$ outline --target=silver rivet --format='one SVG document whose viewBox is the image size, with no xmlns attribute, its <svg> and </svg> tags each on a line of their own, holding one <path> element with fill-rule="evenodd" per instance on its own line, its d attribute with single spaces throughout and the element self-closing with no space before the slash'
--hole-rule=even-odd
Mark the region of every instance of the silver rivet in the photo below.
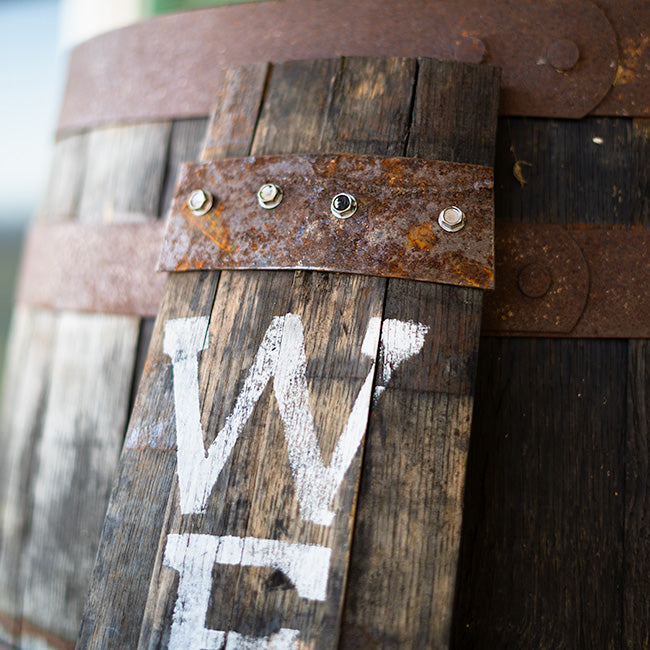
<svg viewBox="0 0 650 650">
<path fill-rule="evenodd" d="M 438 220 L 439 224 L 445 231 L 452 232 L 456 232 L 462 229 L 465 225 L 466 217 L 460 208 L 455 206 L 451 206 L 444 209 L 440 212 Z"/>
<path fill-rule="evenodd" d="M 201 216 L 206 214 L 211 208 L 213 204 L 213 198 L 210 192 L 200 189 L 195 189 L 191 194 L 187 202 L 187 205 L 196 216 Z"/>
<path fill-rule="evenodd" d="M 260 187 L 257 193 L 258 202 L 261 207 L 267 209 L 271 209 L 276 207 L 283 201 L 283 192 L 279 187 L 271 183 L 266 183 Z"/>
<path fill-rule="evenodd" d="M 339 193 L 332 198 L 331 205 L 331 213 L 336 217 L 342 219 L 346 219 L 354 215 L 357 209 L 357 202 L 354 196 L 347 193 Z"/>
</svg>

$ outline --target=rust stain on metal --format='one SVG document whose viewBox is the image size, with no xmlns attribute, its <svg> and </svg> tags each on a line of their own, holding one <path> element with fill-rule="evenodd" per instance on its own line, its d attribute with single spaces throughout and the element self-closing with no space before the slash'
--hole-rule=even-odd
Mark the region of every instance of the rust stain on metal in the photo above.
<svg viewBox="0 0 650 650">
<path fill-rule="evenodd" d="M 594 109 L 611 89 L 617 67 L 616 34 L 603 12 L 590 0 L 522 0 L 510 3 L 493 0 L 328 0 L 273 0 L 268 2 L 219 7 L 164 16 L 99 36 L 75 48 L 71 56 L 67 86 L 58 127 L 59 134 L 102 124 L 203 116 L 209 115 L 227 67 L 266 61 L 364 56 L 428 57 L 494 65 L 502 68 L 501 114 L 579 119 Z M 546 59 L 550 44 L 570 40 L 579 52 L 579 60 L 568 72 L 559 72 Z M 642 110 L 641 104 L 631 105 L 627 95 L 614 94 L 605 105 L 610 112 Z M 650 11 L 638 1 L 634 9 L 646 22 Z M 630 2 L 620 2 L 620 9 L 612 9 L 623 21 Z M 638 68 L 640 83 L 648 89 L 647 72 Z M 353 38 L 333 38 L 332 34 L 347 33 L 353 24 Z"/>
<path fill-rule="evenodd" d="M 642 338 L 650 338 L 650 266 L 647 261 L 650 256 L 650 231 L 642 229 L 627 230 L 601 227 L 511 224 L 498 224 L 496 233 L 497 275 L 497 289 L 484 298 L 483 335 Z"/>
<path fill-rule="evenodd" d="M 498 223 L 496 234 L 496 290 L 485 294 L 482 334 L 495 336 L 650 338 L 650 230 L 584 226 L 535 225 Z M 163 237 L 162 223 L 156 221 L 141 224 L 91 225 L 72 223 L 33 226 L 26 242 L 17 294 L 18 302 L 47 308 L 147 316 L 155 316 L 164 293 L 167 275 L 154 270 Z M 420 225 L 405 225 L 402 240 L 384 242 L 385 263 L 391 276 L 403 277 L 405 250 L 420 255 L 419 259 L 444 267 L 454 283 L 483 287 L 493 283 L 492 256 L 486 262 L 474 260 L 459 249 L 443 252 L 434 242 L 435 226 L 425 220 Z M 371 255 L 374 245 L 349 239 L 346 223 L 331 217 L 331 226 L 350 251 L 353 260 L 364 259 L 381 266 Z M 272 225 L 269 214 L 241 246 L 255 248 L 260 238 L 273 244 L 284 232 L 280 217 Z M 210 268 L 209 260 L 195 260 L 190 254 L 178 260 L 178 269 Z M 301 268 L 310 268 L 305 261 L 313 253 L 319 254 L 317 241 L 303 237 L 309 244 Z M 215 247 L 210 239 L 202 235 L 208 244 Z"/>
<path fill-rule="evenodd" d="M 592 112 L 596 115 L 650 116 L 650 4 L 645 0 L 627 0 L 623 2 L 616 0 L 595 0 L 595 4 L 601 8 L 611 23 L 617 36 L 618 50 L 618 58 L 615 77 L 612 83 L 612 87 L 604 99 Z"/>
<path fill-rule="evenodd" d="M 175 195 L 160 259 L 160 269 L 170 271 L 201 269 L 309 269 L 403 278 L 485 288 L 493 287 L 493 190 L 492 169 L 485 167 L 410 158 L 385 158 L 351 155 L 287 155 L 229 159 L 184 166 Z M 441 209 L 457 204 L 467 216 L 466 227 L 455 233 L 444 232 L 436 221 Z M 338 192 L 347 192 L 357 198 L 358 211 L 349 219 L 338 219 L 330 213 L 330 201 Z M 203 217 L 196 217 L 186 204 L 189 194 L 198 186 L 215 196 L 215 207 Z M 284 200 L 279 206 L 269 211 L 259 206 L 255 195 L 259 187 L 271 181 L 283 189 Z"/>
</svg>

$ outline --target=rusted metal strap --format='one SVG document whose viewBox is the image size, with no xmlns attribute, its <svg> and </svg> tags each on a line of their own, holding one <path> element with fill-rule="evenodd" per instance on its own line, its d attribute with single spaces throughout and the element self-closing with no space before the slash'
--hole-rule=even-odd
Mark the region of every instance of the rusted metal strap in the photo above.
<svg viewBox="0 0 650 650">
<path fill-rule="evenodd" d="M 148 316 L 156 316 L 164 291 L 166 279 L 164 274 L 154 272 L 163 237 L 164 224 L 156 219 L 147 222 L 110 225 L 86 225 L 78 223 L 38 224 L 31 228 L 25 244 L 16 297 L 19 303 L 54 309 Z"/>
<path fill-rule="evenodd" d="M 487 294 L 484 304 L 483 333 L 488 335 L 632 338 L 650 338 L 650 231 L 643 229 L 628 230 L 597 227 L 566 227 L 555 225 L 500 224 L 496 234 L 496 290 Z"/>
<path fill-rule="evenodd" d="M 628 230 L 498 223 L 496 235 L 496 291 L 484 294 L 483 334 L 488 336 L 650 338 L 650 231 L 643 229 Z M 166 275 L 153 271 L 163 239 L 163 230 L 160 221 L 142 224 L 132 224 L 89 226 L 70 223 L 34 226 L 27 240 L 17 298 L 19 302 L 48 308 L 151 316 L 155 315 L 163 296 Z"/>
<path fill-rule="evenodd" d="M 410 279 L 484 288 L 493 287 L 494 242 L 493 235 L 493 181 L 492 168 L 411 158 L 384 158 L 354 155 L 287 155 L 231 159 L 184 165 L 175 193 L 159 267 L 167 271 L 210 269 L 310 269 Z M 266 189 L 275 205 L 274 192 L 282 192 L 283 200 L 274 208 L 264 208 L 258 199 L 258 190 L 271 182 Z M 212 196 L 211 205 L 192 207 L 192 198 L 198 190 Z M 344 207 L 356 201 L 356 212 L 347 218 Z M 343 215 L 335 215 L 338 201 Z"/>
<path fill-rule="evenodd" d="M 59 134 L 107 123 L 208 116 L 220 89 L 225 67 L 256 62 L 347 56 L 421 56 L 491 64 L 502 68 L 501 114 L 579 119 L 592 111 L 600 115 L 650 115 L 650 4 L 641 0 L 560 0 L 505 2 L 496 0 L 276 0 L 222 7 L 165 16 L 97 37 L 77 47 L 71 55 L 68 81 L 58 128 Z"/>
</svg>

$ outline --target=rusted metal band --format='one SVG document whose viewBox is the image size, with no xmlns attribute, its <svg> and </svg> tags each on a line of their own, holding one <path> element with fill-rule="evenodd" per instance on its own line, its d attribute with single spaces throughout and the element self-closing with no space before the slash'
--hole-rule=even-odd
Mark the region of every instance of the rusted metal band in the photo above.
<svg viewBox="0 0 650 650">
<path fill-rule="evenodd" d="M 626 230 L 613 228 L 548 225 L 505 224 L 498 223 L 496 236 L 496 290 L 485 295 L 482 333 L 490 335 L 631 338 L 650 338 L 650 231 L 645 229 Z"/>
<path fill-rule="evenodd" d="M 233 269 L 310 269 L 410 279 L 484 288 L 493 287 L 494 242 L 493 235 L 493 181 L 492 168 L 412 158 L 383 158 L 355 155 L 285 155 L 222 160 L 184 165 L 174 196 L 159 267 L 167 271 Z M 439 224 L 440 212 L 456 205 L 466 216 L 464 228 L 450 233 Z M 339 218 L 332 213 L 331 202 L 338 193 L 347 193 L 356 199 L 357 210 L 350 218 Z M 268 182 L 280 187 L 284 198 L 276 208 L 266 209 L 258 203 L 257 191 Z M 198 187 L 215 197 L 208 213 L 199 216 L 190 208 L 189 199 Z"/>
<path fill-rule="evenodd" d="M 624 230 L 600 227 L 571 227 L 498 223 L 496 235 L 496 290 L 485 294 L 482 333 L 487 336 L 650 338 L 650 231 L 643 229 Z M 166 274 L 153 271 L 164 235 L 160 221 L 143 224 L 132 224 L 89 226 L 71 223 L 34 226 L 27 240 L 17 298 L 19 302 L 48 308 L 148 316 L 155 315 L 164 293 Z"/>
<path fill-rule="evenodd" d="M 578 118 L 596 110 L 601 114 L 649 115 L 650 111 L 650 49 L 638 25 L 650 27 L 650 5 L 639 0 L 614 2 L 610 0 L 524 0 L 508 3 L 495 0 L 275 0 L 267 2 L 227 6 L 160 17 L 97 37 L 77 47 L 71 54 L 68 79 L 58 130 L 63 133 L 104 124 L 208 116 L 221 87 L 225 67 L 258 62 L 360 55 L 377 56 L 429 57 L 495 65 L 502 68 L 501 114 L 565 118 Z M 606 14 L 597 5 L 601 2 L 606 8 Z"/>
<path fill-rule="evenodd" d="M 16 297 L 19 303 L 55 309 L 146 316 L 156 316 L 166 285 L 166 275 L 154 272 L 163 237 L 165 223 L 155 220 L 145 222 L 110 225 L 86 225 L 78 223 L 38 224 L 31 228 L 25 243 Z"/>
</svg>

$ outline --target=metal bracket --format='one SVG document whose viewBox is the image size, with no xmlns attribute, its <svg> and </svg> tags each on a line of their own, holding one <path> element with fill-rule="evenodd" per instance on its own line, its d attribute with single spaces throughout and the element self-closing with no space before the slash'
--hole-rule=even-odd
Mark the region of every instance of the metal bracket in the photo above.
<svg viewBox="0 0 650 650">
<path fill-rule="evenodd" d="M 209 269 L 309 269 L 401 278 L 491 289 L 494 283 L 493 198 L 492 168 L 412 158 L 383 158 L 355 155 L 285 155 L 222 160 L 183 166 L 170 213 L 159 269 L 170 271 Z M 282 190 L 283 200 L 270 210 L 258 201 L 260 190 L 272 186 Z M 212 198 L 211 208 L 204 215 L 193 208 L 190 200 L 199 190 Z"/>
<path fill-rule="evenodd" d="M 483 333 L 487 335 L 642 338 L 650 338 L 650 231 L 643 229 L 624 230 L 615 228 L 501 223 L 497 226 L 496 251 L 497 262 L 495 291 L 487 294 L 484 302 Z"/>
</svg>

